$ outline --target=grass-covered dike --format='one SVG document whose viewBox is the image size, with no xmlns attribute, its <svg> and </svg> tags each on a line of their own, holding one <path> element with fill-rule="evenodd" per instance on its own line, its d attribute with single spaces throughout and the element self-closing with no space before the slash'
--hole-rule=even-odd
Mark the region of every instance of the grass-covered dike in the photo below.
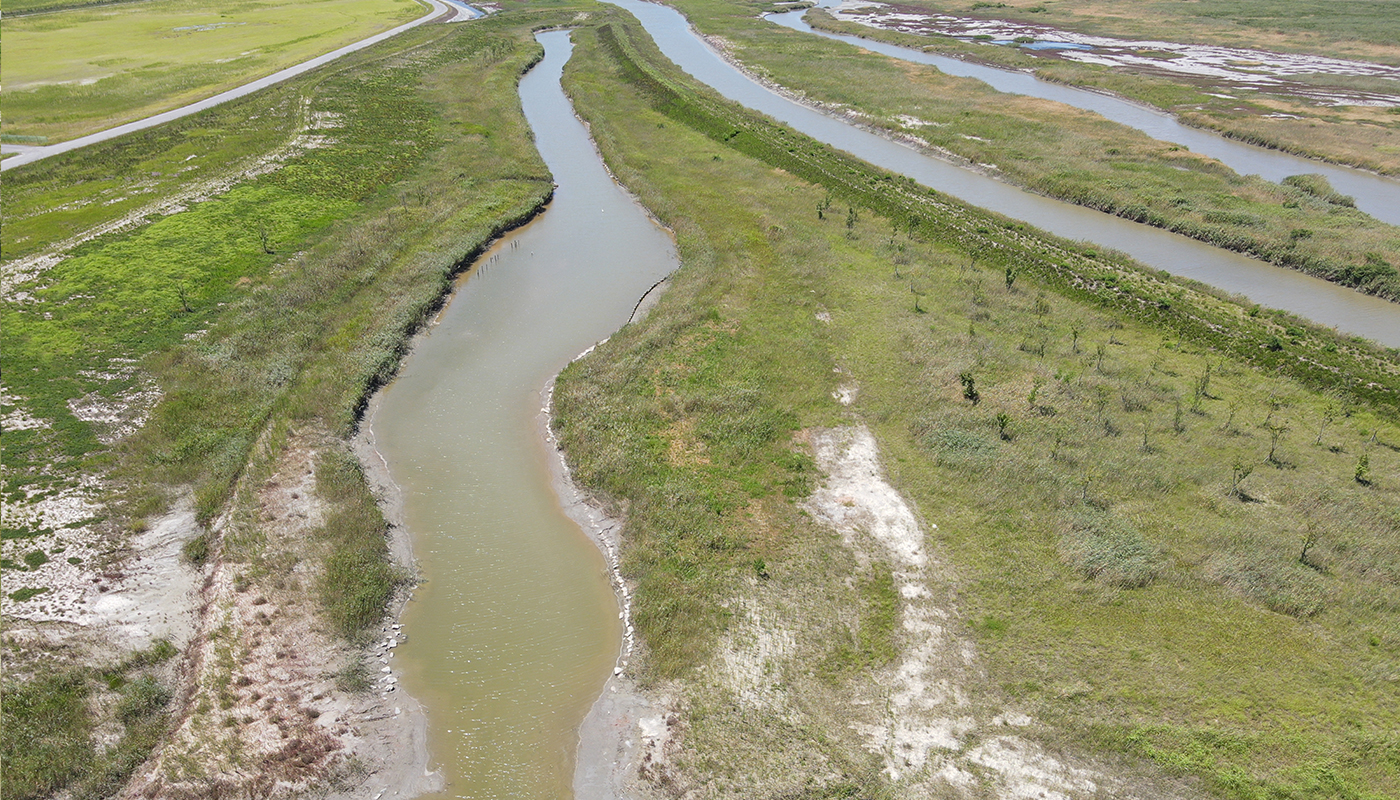
<svg viewBox="0 0 1400 800">
<path fill-rule="evenodd" d="M 628 513 L 622 570 L 635 585 L 635 621 L 649 650 L 641 681 L 681 692 L 685 742 L 680 763 L 651 773 L 658 786 L 730 796 L 929 796 L 928 773 L 889 780 L 876 749 L 853 731 L 884 707 L 880 688 L 920 639 L 890 620 L 879 559 L 866 563 L 804 513 L 804 499 L 819 481 L 803 432 L 861 421 L 876 433 L 889 479 L 913 502 L 927 525 L 927 543 L 954 571 L 946 586 L 958 623 L 988 670 L 971 703 L 1022 710 L 1041 723 L 1030 736 L 1059 753 L 1087 752 L 1158 789 L 1180 779 L 1192 794 L 1235 798 L 1391 796 L 1399 786 L 1397 672 L 1397 430 L 1394 357 L 1034 233 L 887 177 L 708 95 L 667 65 L 636 27 L 618 20 L 582 32 L 565 82 L 615 173 L 675 231 L 685 265 L 654 312 L 564 372 L 555 391 L 559 433 L 580 479 Z M 736 666 L 758 651 L 760 684 Z M 976 739 L 939 757 L 973 758 Z M 1312 352 L 1348 361 L 1308 366 Z M 849 410 L 832 397 L 856 388 Z"/>
</svg>

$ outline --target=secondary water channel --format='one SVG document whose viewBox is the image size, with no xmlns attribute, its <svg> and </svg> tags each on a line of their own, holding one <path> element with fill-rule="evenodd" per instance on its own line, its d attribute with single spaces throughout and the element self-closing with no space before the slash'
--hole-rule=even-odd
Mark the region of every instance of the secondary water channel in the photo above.
<svg viewBox="0 0 1400 800">
<path fill-rule="evenodd" d="M 768 20 L 794 30 L 842 42 L 900 60 L 932 66 L 949 75 L 979 79 L 999 91 L 1051 100 L 1100 114 L 1107 119 L 1141 131 L 1158 140 L 1173 143 L 1219 160 L 1240 174 L 1255 174 L 1276 183 L 1293 174 L 1314 173 L 1325 176 L 1336 190 L 1356 198 L 1357 208 L 1386 223 L 1400 225 L 1400 181 L 1362 170 L 1352 169 L 1234 141 L 1213 133 L 1182 124 L 1169 114 L 1117 97 L 1042 80 L 1029 73 L 993 67 L 850 35 L 838 34 L 810 27 L 804 20 L 805 9 L 766 16 Z M 824 0 L 819 6 L 828 8 L 840 5 L 839 0 Z"/>
<path fill-rule="evenodd" d="M 520 97 L 539 150 L 558 184 L 547 212 L 497 245 L 461 282 L 454 297 L 386 390 L 370 425 L 404 499 L 404 514 L 426 579 L 403 617 L 408 640 L 395 659 L 406 689 L 429 709 L 431 755 L 449 783 L 441 797 L 526 799 L 569 797 L 578 725 L 612 670 L 620 648 L 619 612 L 602 555 L 558 506 L 539 429 L 543 386 L 569 360 L 625 323 L 641 295 L 679 264 L 671 240 L 610 177 L 560 86 L 560 76 L 573 48 L 566 32 L 539 34 L 547 57 L 521 80 Z"/>
<path fill-rule="evenodd" d="M 683 15 L 672 8 L 640 0 L 605 0 L 636 15 L 663 53 L 686 72 L 728 98 L 867 161 L 982 208 L 992 210 L 1071 240 L 1081 240 L 1122 251 L 1148 266 L 1200 281 L 1246 297 L 1264 306 L 1283 309 L 1319 323 L 1400 348 L 1400 306 L 1307 275 L 1213 247 L 1179 235 L 1025 191 L 966 168 L 942 161 L 803 105 L 762 86 L 729 63 L 699 38 Z"/>
</svg>

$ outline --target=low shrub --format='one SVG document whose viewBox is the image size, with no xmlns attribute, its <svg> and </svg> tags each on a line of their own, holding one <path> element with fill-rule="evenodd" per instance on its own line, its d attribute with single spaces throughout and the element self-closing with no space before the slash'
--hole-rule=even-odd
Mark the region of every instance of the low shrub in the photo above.
<svg viewBox="0 0 1400 800">
<path fill-rule="evenodd" d="M 1140 588 L 1149 585 L 1160 574 L 1161 552 L 1148 542 L 1131 523 L 1111 513 L 1085 510 L 1071 515 L 1059 545 L 1062 558 L 1084 578 L 1120 588 Z"/>
<path fill-rule="evenodd" d="M 1322 612 L 1326 604 L 1326 588 L 1317 572 L 1292 558 L 1275 557 L 1267 553 L 1254 552 L 1249 554 L 1234 553 L 1218 556 L 1208 564 L 1208 573 L 1226 586 L 1258 601 L 1273 611 L 1300 618 L 1312 617 Z"/>
</svg>

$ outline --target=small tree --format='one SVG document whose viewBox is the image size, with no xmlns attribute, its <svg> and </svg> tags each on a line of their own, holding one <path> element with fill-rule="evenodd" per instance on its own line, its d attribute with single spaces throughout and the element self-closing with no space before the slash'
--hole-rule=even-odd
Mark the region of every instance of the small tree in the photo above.
<svg viewBox="0 0 1400 800">
<path fill-rule="evenodd" d="M 1238 401 L 1230 403 L 1228 410 L 1228 415 L 1226 421 L 1221 425 L 1221 430 L 1234 434 L 1233 425 L 1233 421 L 1238 410 L 1239 406 Z"/>
<path fill-rule="evenodd" d="M 1370 477 L 1369 454 L 1363 451 L 1360 456 L 1354 472 L 1354 478 L 1355 482 L 1364 486 L 1369 486 L 1371 483 Z"/>
<path fill-rule="evenodd" d="M 1006 432 L 1011 418 L 1006 412 L 998 412 L 995 417 L 995 421 L 997 425 L 1000 438 L 1005 441 L 1009 441 L 1012 437 Z"/>
<path fill-rule="evenodd" d="M 1309 551 L 1318 543 L 1320 537 L 1317 531 L 1310 524 L 1304 535 L 1301 550 L 1299 557 L 1299 562 L 1306 566 L 1321 571 L 1321 568 L 1316 564 L 1308 560 Z"/>
<path fill-rule="evenodd" d="M 1326 429 L 1336 418 L 1339 412 L 1339 407 L 1335 401 L 1329 401 L 1324 408 L 1322 414 L 1322 421 L 1315 441 L 1315 445 L 1321 446 L 1324 433 Z"/>
<path fill-rule="evenodd" d="M 1270 450 L 1266 458 L 1266 462 L 1277 466 L 1282 466 L 1281 462 L 1278 460 L 1276 452 L 1278 443 L 1281 439 L 1290 429 L 1287 425 L 1279 424 L 1265 423 L 1264 427 L 1270 435 L 1271 439 L 1271 445 Z"/>
<path fill-rule="evenodd" d="M 1006 266 L 1004 274 L 1006 290 L 1010 291 L 1011 290 L 1018 274 L 1016 270 L 1011 266 Z"/>
<path fill-rule="evenodd" d="M 970 372 L 962 372 L 959 377 L 962 385 L 964 398 L 968 400 L 975 406 L 980 400 L 980 395 L 975 386 L 975 380 Z"/>
<path fill-rule="evenodd" d="M 1201 409 L 1202 400 L 1211 397 L 1209 393 L 1212 365 L 1208 362 L 1206 363 L 1203 375 L 1194 382 L 1193 388 L 1192 413 L 1202 414 Z"/>
<path fill-rule="evenodd" d="M 1231 486 L 1228 496 L 1239 498 L 1243 499 L 1244 496 L 1241 487 L 1242 482 L 1252 473 L 1253 469 L 1252 465 L 1246 465 L 1238 459 L 1232 464 L 1232 471 Z"/>
<path fill-rule="evenodd" d="M 1111 397 L 1111 390 L 1106 386 L 1099 386 L 1095 387 L 1095 392 L 1094 405 L 1096 409 L 1098 422 L 1103 423 L 1106 409 Z"/>
<path fill-rule="evenodd" d="M 186 284 L 182 281 L 177 281 L 175 285 L 176 294 L 181 306 L 183 313 L 191 313 L 193 309 L 190 303 L 190 294 Z"/>
</svg>

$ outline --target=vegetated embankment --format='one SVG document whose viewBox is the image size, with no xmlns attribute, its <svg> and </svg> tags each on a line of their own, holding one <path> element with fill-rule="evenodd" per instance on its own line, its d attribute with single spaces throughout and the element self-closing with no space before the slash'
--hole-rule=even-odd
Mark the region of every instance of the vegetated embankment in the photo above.
<svg viewBox="0 0 1400 800">
<path fill-rule="evenodd" d="M 628 672 L 669 706 L 647 731 L 639 776 L 654 794 L 965 796 L 1045 792 L 1071 797 L 1259 796 L 1317 793 L 1387 796 L 1400 785 L 1394 761 L 1397 596 L 1395 358 L 1003 221 L 878 172 L 708 94 L 664 62 L 634 24 L 612 15 L 583 30 L 565 83 L 617 177 L 675 231 L 685 264 L 654 311 L 563 372 L 556 387 L 556 429 L 579 481 L 626 515 L 621 557 L 640 645 Z"/>
<path fill-rule="evenodd" d="M 1353 200 L 1334 191 L 1320 175 L 1297 175 L 1277 185 L 1256 176 L 1239 175 L 1221 163 L 1082 110 L 1046 100 L 999 92 L 977 80 L 946 75 L 932 67 L 906 63 L 813 36 L 800 35 L 709 0 L 686 0 L 679 7 L 732 58 L 770 84 L 849 121 L 1045 195 L 1160 228 L 1393 300 L 1400 298 L 1400 229 L 1380 222 L 1353 207 Z"/>
<path fill-rule="evenodd" d="M 132 794 L 201 797 L 216 792 L 296 793 L 315 787 L 362 793 L 402 778 L 384 772 L 402 754 L 381 732 L 394 724 L 394 680 L 378 671 L 399 635 L 383 623 L 387 602 L 413 571 L 389 555 L 389 530 L 347 442 L 371 393 L 392 376 L 414 333 L 443 302 L 456 276 L 494 237 L 538 212 L 551 197 L 553 182 L 532 148 L 516 95 L 516 79 L 539 55 L 524 19 L 418 30 L 281 87 L 186 121 L 7 173 L 7 212 L 6 319 L 5 758 L 5 796 Z M 150 613 L 143 590 L 165 587 L 155 568 L 187 576 L 191 592 Z M 184 206 L 162 207 L 158 219 L 122 218 L 160 192 L 185 192 Z M 116 222 L 113 232 L 84 242 L 84 230 Z M 208 192 L 189 192 L 176 173 L 184 174 Z"/>
</svg>

